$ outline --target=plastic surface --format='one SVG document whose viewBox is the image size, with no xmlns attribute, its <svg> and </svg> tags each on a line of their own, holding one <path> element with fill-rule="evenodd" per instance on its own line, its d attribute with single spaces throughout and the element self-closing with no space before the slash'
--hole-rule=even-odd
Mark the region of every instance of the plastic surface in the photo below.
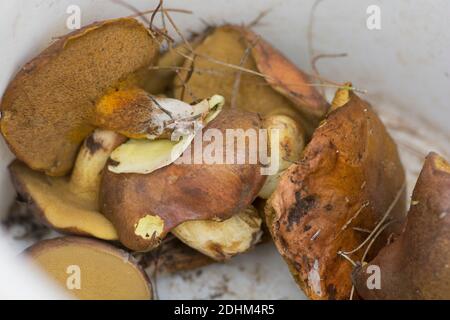
<svg viewBox="0 0 450 320">
<path fill-rule="evenodd" d="M 212 25 L 224 23 L 248 23 L 257 17 L 259 13 L 267 9 L 272 11 L 254 28 L 303 69 L 311 71 L 310 44 L 314 55 L 346 53 L 347 57 L 322 59 L 316 62 L 321 76 L 337 82 L 352 81 L 355 86 L 369 91 L 363 97 L 375 105 L 399 144 L 402 158 L 408 172 L 408 189 L 411 190 L 426 152 L 433 150 L 449 157 L 450 137 L 448 91 L 450 84 L 450 21 L 448 17 L 450 2 L 443 0 L 428 1 L 350 0 L 336 1 L 324 0 L 317 5 L 313 18 L 311 37 L 308 37 L 313 1 L 302 0 L 274 1 L 265 0 L 237 1 L 166 0 L 166 8 L 182 8 L 194 11 L 193 15 L 171 13 L 181 30 L 200 31 L 204 28 L 203 20 Z M 268 244 L 224 264 L 210 266 L 199 271 L 186 272 L 171 277 L 159 276 L 158 289 L 160 298 L 185 299 L 211 298 L 274 299 L 296 299 L 305 297 L 297 288 L 284 263 L 272 245 Z M 66 20 L 69 15 L 65 12 L 70 5 L 79 5 L 82 25 L 98 20 L 133 14 L 129 9 L 111 1 L 75 0 L 6 0 L 0 2 L 0 44 L 2 55 L 0 62 L 0 94 L 22 65 L 50 44 L 53 37 L 67 33 Z M 35 295 L 29 295 L 29 288 L 18 287 L 19 280 L 24 277 L 23 260 L 12 260 L 10 251 L 0 250 L 0 275 L 12 269 L 15 273 L 6 273 L 11 281 L 1 281 L 0 297 L 53 298 L 55 293 L 34 276 L 26 278 L 31 287 L 42 289 Z M 13 156 L 0 138 L 0 213 L 4 215 L 14 196 L 6 169 Z M 366 27 L 367 9 L 373 3 L 381 8 L 381 30 L 370 30 Z M 131 1 L 127 1 L 141 10 L 152 9 L 158 1 Z M 25 244 L 0 239 L 18 252 Z"/>
</svg>

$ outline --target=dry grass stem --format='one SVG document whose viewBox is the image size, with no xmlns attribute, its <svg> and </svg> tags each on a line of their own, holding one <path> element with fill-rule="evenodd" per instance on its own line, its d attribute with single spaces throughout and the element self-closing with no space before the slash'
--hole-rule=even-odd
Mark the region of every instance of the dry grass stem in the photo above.
<svg viewBox="0 0 450 320">
<path fill-rule="evenodd" d="M 372 231 L 368 236 L 359 246 L 354 249 L 350 251 L 344 251 L 341 253 L 348 255 L 352 254 L 358 251 L 366 245 L 373 237 L 373 236 L 377 234 L 378 230 L 382 227 L 384 223 L 402 195 L 404 190 L 406 186 L 406 181 L 404 181 L 402 185 L 398 191 L 394 199 L 383 216 L 381 220 L 380 220 Z"/>
</svg>

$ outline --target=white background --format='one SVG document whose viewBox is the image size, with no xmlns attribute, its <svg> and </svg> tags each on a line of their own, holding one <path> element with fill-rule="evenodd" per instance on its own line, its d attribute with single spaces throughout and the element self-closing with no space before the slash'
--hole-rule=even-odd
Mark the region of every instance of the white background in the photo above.
<svg viewBox="0 0 450 320">
<path fill-rule="evenodd" d="M 415 146 L 422 151 L 418 158 L 433 149 L 449 154 L 450 128 L 448 124 L 450 117 L 449 97 L 450 79 L 450 2 L 446 0 L 324 0 L 316 7 L 312 38 L 315 53 L 347 53 L 349 57 L 323 60 L 317 63 L 322 76 L 334 81 L 352 81 L 355 86 L 369 90 L 365 97 L 387 113 L 394 112 L 397 123 L 410 123 L 412 128 L 420 133 Z M 132 14 L 126 8 L 106 0 L 1 0 L 0 5 L 0 94 L 22 64 L 37 54 L 52 41 L 51 37 L 66 34 L 67 5 L 76 4 L 82 8 L 82 25 L 98 20 Z M 192 9 L 194 15 L 171 14 L 183 30 L 200 31 L 204 26 L 200 19 L 212 24 L 249 22 L 265 9 L 272 9 L 269 14 L 255 29 L 303 69 L 311 71 L 307 37 L 311 11 L 314 1 L 302 0 L 271 1 L 267 0 L 208 0 L 173 1 L 166 0 L 165 7 Z M 207 267 L 201 275 L 193 272 L 162 279 L 159 284 L 161 298 L 303 298 L 291 279 L 284 264 L 271 246 L 265 245 L 249 255 L 240 257 L 225 265 Z M 12 297 L 11 292 L 28 297 L 29 291 L 38 292 L 40 297 L 49 297 L 46 292 L 32 290 L 32 282 L 25 288 L 14 281 L 25 277 L 14 264 L 6 249 L 0 251 L 0 297 Z M 11 159 L 10 154 L 0 140 L 0 213 L 4 213 L 9 205 L 13 195 L 5 168 Z M 380 5 L 382 30 L 370 31 L 366 28 L 367 7 L 373 4 Z M 420 159 L 413 160 L 405 147 L 402 157 L 410 172 L 409 181 L 413 181 L 420 165 Z M 142 10 L 154 7 L 157 1 L 127 1 Z M 397 139 L 409 140 L 409 136 L 402 133 L 392 132 Z M 17 272 L 5 272 L 7 267 Z"/>
</svg>

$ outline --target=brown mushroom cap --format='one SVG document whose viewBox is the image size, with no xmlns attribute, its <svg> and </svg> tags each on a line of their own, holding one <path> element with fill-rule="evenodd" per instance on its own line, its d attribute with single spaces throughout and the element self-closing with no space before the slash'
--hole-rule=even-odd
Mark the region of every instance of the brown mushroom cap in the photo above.
<svg viewBox="0 0 450 320">
<path fill-rule="evenodd" d="M 152 299 L 152 287 L 147 276 L 134 259 L 129 253 L 106 243 L 96 240 L 78 237 L 64 237 L 41 241 L 26 250 L 26 254 L 69 292 L 78 298 L 91 300 L 96 299 L 138 299 L 147 300 Z M 69 279 L 71 275 L 77 276 L 75 272 L 79 272 L 79 289 L 68 288 Z"/>
<path fill-rule="evenodd" d="M 328 104 L 315 88 L 309 84 L 313 82 L 310 78 L 282 55 L 281 53 L 251 31 L 242 27 L 226 25 L 207 31 L 203 40 L 194 47 L 197 54 L 193 67 L 190 60 L 185 61 L 184 67 L 193 68 L 195 72 L 181 71 L 179 78 L 175 78 L 175 96 L 190 102 L 196 98 L 219 94 L 225 97 L 226 107 L 231 105 L 237 70 L 224 65 L 216 63 L 204 57 L 207 56 L 218 61 L 239 66 L 248 48 L 252 49 L 241 67 L 267 75 L 266 78 L 242 71 L 241 82 L 236 99 L 237 107 L 266 116 L 277 114 L 282 114 L 292 117 L 306 128 L 309 134 L 328 110 Z M 190 91 L 185 90 L 180 78 L 185 79 Z"/>
<path fill-rule="evenodd" d="M 183 222 L 191 220 L 224 220 L 242 211 L 252 203 L 267 177 L 261 175 L 260 164 L 247 164 L 172 164 L 157 170 L 149 174 L 116 174 L 108 170 L 104 171 L 100 194 L 100 200 L 101 212 L 112 221 L 118 232 L 120 241 L 130 249 L 138 251 L 147 251 L 158 244 L 158 239 L 162 239 L 172 228 Z M 220 113 L 218 117 L 209 124 L 206 129 L 215 128 L 223 132 L 227 129 L 239 128 L 244 130 L 251 129 L 258 129 L 262 126 L 258 115 L 238 110 L 227 110 Z M 140 226 L 146 226 L 150 229 L 155 227 L 156 239 L 152 231 L 147 233 Z M 203 147 L 211 143 L 204 141 Z"/>
<path fill-rule="evenodd" d="M 278 186 L 266 205 L 266 214 L 267 224 L 278 250 L 287 262 L 295 279 L 308 296 L 313 299 L 349 299 L 352 285 L 351 280 L 352 265 L 337 252 L 354 249 L 365 240 L 367 234 L 352 228 L 372 230 L 394 201 L 397 195 L 403 194 L 395 205 L 390 217 L 401 221 L 404 215 L 404 172 L 395 144 L 371 106 L 351 92 L 346 92 L 347 99 L 333 110 L 314 133 L 311 141 L 304 151 L 304 155 L 298 164 L 292 165 L 282 177 Z M 365 249 L 356 252 L 350 257 L 356 261 L 360 259 Z M 387 238 L 381 235 L 378 242 L 384 244 Z M 379 249 L 380 245 L 374 245 L 373 250 Z"/>
<path fill-rule="evenodd" d="M 375 259 L 359 268 L 355 269 L 354 279 L 355 287 L 359 295 L 365 299 L 397 299 L 408 300 L 439 299 L 446 300 L 450 299 L 450 164 L 437 154 L 431 152 L 427 157 L 414 189 L 412 197 L 412 203 L 407 218 L 404 231 L 394 242 L 381 250 Z M 379 267 L 380 289 L 368 289 L 367 280 L 373 273 L 367 269 L 374 265 Z"/>
<path fill-rule="evenodd" d="M 274 89 L 291 101 L 296 109 L 309 118 L 320 119 L 326 114 L 329 106 L 327 102 L 321 94 L 312 85 L 313 79 L 301 70 L 290 61 L 279 51 L 248 28 L 232 26 L 245 37 L 248 45 L 252 46 L 252 55 L 255 61 L 258 71 L 266 76 L 266 80 L 271 86 Z"/>
<path fill-rule="evenodd" d="M 37 57 L 23 67 L 10 84 L 3 97 L 0 109 L 2 113 L 1 123 L 1 131 L 12 150 L 18 158 L 32 168 L 53 176 L 61 176 L 67 174 L 72 167 L 80 144 L 94 129 L 94 113 L 97 100 L 131 73 L 151 64 L 157 55 L 159 48 L 149 31 L 134 19 L 123 18 L 95 23 L 72 33 L 58 40 Z"/>
</svg>

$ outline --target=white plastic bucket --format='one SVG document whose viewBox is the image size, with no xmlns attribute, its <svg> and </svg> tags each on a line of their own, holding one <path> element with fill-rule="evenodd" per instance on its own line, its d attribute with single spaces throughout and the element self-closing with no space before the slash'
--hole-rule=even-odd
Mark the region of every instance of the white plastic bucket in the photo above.
<svg viewBox="0 0 450 320">
<path fill-rule="evenodd" d="M 347 53 L 347 57 L 322 59 L 316 63 L 322 77 L 339 82 L 352 81 L 356 87 L 367 90 L 364 97 L 375 106 L 398 142 L 402 158 L 408 172 L 408 189 L 412 188 L 425 154 L 433 149 L 448 157 L 450 142 L 450 110 L 449 99 L 450 77 L 450 21 L 448 17 L 450 2 L 444 0 L 424 1 L 361 0 L 321 1 L 311 13 L 315 1 L 303 0 L 272 1 L 268 0 L 192 1 L 166 0 L 165 7 L 190 9 L 195 13 L 191 15 L 172 13 L 181 30 L 201 31 L 205 21 L 212 24 L 249 22 L 266 9 L 271 10 L 255 29 L 303 69 L 311 71 L 311 55 Z M 0 2 L 0 46 L 1 50 L 0 69 L 0 94 L 4 91 L 8 83 L 23 64 L 50 44 L 53 37 L 67 33 L 68 6 L 75 5 L 81 9 L 81 22 L 83 26 L 94 21 L 133 14 L 128 8 L 110 1 L 76 0 L 5 0 Z M 281 258 L 271 245 L 264 245 L 249 254 L 234 259 L 229 263 L 209 266 L 200 273 L 196 271 L 161 278 L 158 284 L 161 298 L 242 298 L 246 299 L 259 298 L 276 299 L 305 297 L 297 288 Z M 51 284 L 41 279 L 27 263 L 14 257 L 25 245 L 7 237 L 3 232 L 0 236 L 0 298 L 53 298 L 59 296 Z M 15 197 L 6 168 L 13 156 L 0 138 L 0 214 L 4 215 Z M 158 1 L 126 1 L 141 10 L 154 8 Z M 371 30 L 369 18 L 379 8 L 380 25 Z"/>
</svg>

